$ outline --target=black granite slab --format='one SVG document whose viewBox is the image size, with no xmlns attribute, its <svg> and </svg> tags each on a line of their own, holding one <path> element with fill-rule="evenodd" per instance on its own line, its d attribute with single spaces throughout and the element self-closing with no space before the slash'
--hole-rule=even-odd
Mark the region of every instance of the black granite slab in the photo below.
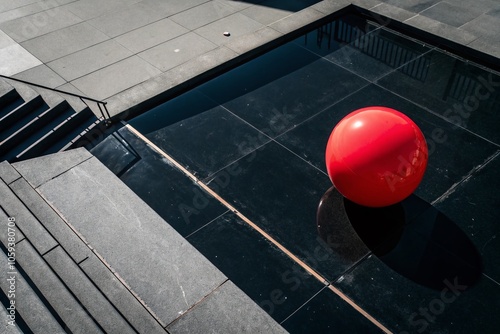
<svg viewBox="0 0 500 334">
<path fill-rule="evenodd" d="M 277 321 L 282 321 L 325 286 L 299 266 L 274 245 L 267 240 L 249 225 L 232 213 L 227 213 L 186 239 L 192 244 L 223 272 L 233 282 Z"/>
<path fill-rule="evenodd" d="M 500 117 L 498 111 L 500 107 L 500 75 L 477 65 L 473 63 L 438 50 L 435 50 L 423 56 L 428 59 L 424 66 L 417 68 L 421 73 L 420 78 L 413 78 L 400 71 L 396 71 L 380 79 L 378 83 L 397 94 L 402 96 L 422 106 L 439 115 L 455 126 L 464 128 L 498 145 L 500 144 L 500 134 L 497 127 L 500 122 Z"/>
</svg>

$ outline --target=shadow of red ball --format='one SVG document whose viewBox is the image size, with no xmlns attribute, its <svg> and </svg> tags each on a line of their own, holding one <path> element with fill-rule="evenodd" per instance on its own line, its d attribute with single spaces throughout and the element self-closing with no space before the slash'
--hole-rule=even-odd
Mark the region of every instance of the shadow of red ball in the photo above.
<svg viewBox="0 0 500 334">
<path fill-rule="evenodd" d="M 418 126 L 408 117 L 399 111 L 385 107 L 374 106 L 357 110 L 344 117 L 334 128 L 329 138 L 326 150 L 326 165 L 329 177 L 339 192 L 348 199 L 358 204 L 370 207 L 381 207 L 396 204 L 412 194 L 422 180 L 427 165 L 428 151 L 425 138 Z"/>
</svg>

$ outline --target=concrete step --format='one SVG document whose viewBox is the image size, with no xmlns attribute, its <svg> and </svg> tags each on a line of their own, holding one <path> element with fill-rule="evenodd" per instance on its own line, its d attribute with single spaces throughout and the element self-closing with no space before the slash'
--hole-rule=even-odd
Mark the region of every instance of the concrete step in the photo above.
<svg viewBox="0 0 500 334">
<path fill-rule="evenodd" d="M 77 260 L 86 259 L 90 251 L 78 238 L 74 239 L 69 236 L 72 232 L 64 222 L 50 207 L 47 203 L 42 203 L 43 199 L 21 178 L 10 184 L 28 203 L 30 210 L 26 208 L 16 195 L 2 180 L 0 184 L 0 190 L 2 213 L 2 222 L 8 223 L 8 217 L 14 217 L 18 223 L 16 231 L 23 238 L 15 245 L 16 253 L 17 271 L 22 272 L 22 277 L 33 286 L 35 293 L 27 292 L 35 301 L 39 300 L 38 304 L 40 311 L 45 315 L 36 318 L 44 324 L 54 326 L 54 318 L 60 322 L 60 332 L 54 328 L 39 332 L 48 333 L 63 332 L 67 329 L 73 333 L 99 333 L 103 332 L 132 333 L 137 333 L 92 282 L 65 249 L 54 239 L 37 218 L 30 213 L 32 209 L 44 222 L 59 237 Z M 34 332 L 38 332 L 39 325 L 35 322 L 28 321 L 30 314 L 22 315 L 19 309 L 19 313 Z M 7 229 L 3 228 L 2 242 L 4 249 L 8 249 Z M 46 235 L 52 242 L 42 242 L 42 247 L 37 244 L 41 235 Z M 19 296 L 25 297 L 24 291 L 19 291 Z M 26 219 L 30 222 L 27 224 L 21 221 Z M 39 229 L 35 234 L 32 229 Z"/>
<path fill-rule="evenodd" d="M 38 139 L 36 136 L 37 132 L 41 132 L 47 126 L 48 126 L 60 117 L 72 112 L 69 108 L 69 104 L 65 101 L 61 101 L 60 103 L 38 115 L 30 121 L 1 142 L 0 143 L 0 148 L 4 153 L 10 150 L 33 137 Z"/>
<path fill-rule="evenodd" d="M 28 123 L 34 118 L 50 108 L 48 106 L 40 96 L 36 96 L 34 99 L 29 100 L 0 118 L 0 126 L 3 130 L 0 133 L 0 140 L 4 140 Z"/>
<path fill-rule="evenodd" d="M 100 123 L 100 122 L 89 108 L 87 108 L 77 113 L 74 113 L 69 117 L 65 119 L 53 129 L 47 132 L 37 140 L 16 155 L 16 160 L 21 160 L 33 158 L 39 156 L 62 151 L 68 148 L 80 137 L 86 132 L 90 130 Z"/>
</svg>

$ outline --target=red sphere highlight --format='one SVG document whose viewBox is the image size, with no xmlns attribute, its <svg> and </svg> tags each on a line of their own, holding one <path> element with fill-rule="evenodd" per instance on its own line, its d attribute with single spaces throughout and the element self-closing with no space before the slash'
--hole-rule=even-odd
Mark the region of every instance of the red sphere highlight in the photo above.
<svg viewBox="0 0 500 334">
<path fill-rule="evenodd" d="M 358 204 L 371 207 L 378 207 L 387 206 L 400 202 L 411 194 L 417 188 L 423 177 L 427 165 L 428 151 L 424 135 L 415 123 L 408 117 L 399 111 L 385 107 L 373 106 L 357 110 L 344 117 L 334 128 L 329 138 L 326 150 L 326 165 L 329 177 L 339 192 L 345 197 Z"/>
</svg>

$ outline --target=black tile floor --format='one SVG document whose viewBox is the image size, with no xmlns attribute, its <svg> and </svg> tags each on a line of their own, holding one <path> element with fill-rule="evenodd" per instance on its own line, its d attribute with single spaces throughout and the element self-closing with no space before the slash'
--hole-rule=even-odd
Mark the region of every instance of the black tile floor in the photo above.
<svg viewBox="0 0 500 334">
<path fill-rule="evenodd" d="M 366 333 L 386 331 L 401 333 L 493 333 L 500 325 L 500 248 L 498 219 L 500 215 L 499 175 L 500 161 L 500 76 L 492 71 L 426 44 L 353 16 L 347 16 L 310 32 L 206 83 L 134 119 L 91 151 L 168 222 L 291 333 Z M 339 120 L 353 110 L 372 105 L 381 105 L 399 110 L 414 120 L 426 136 L 429 148 L 429 163 L 424 179 L 413 195 L 395 206 L 377 209 L 365 208 L 346 200 L 332 187 L 325 170 L 324 153 L 329 134 Z"/>
</svg>

